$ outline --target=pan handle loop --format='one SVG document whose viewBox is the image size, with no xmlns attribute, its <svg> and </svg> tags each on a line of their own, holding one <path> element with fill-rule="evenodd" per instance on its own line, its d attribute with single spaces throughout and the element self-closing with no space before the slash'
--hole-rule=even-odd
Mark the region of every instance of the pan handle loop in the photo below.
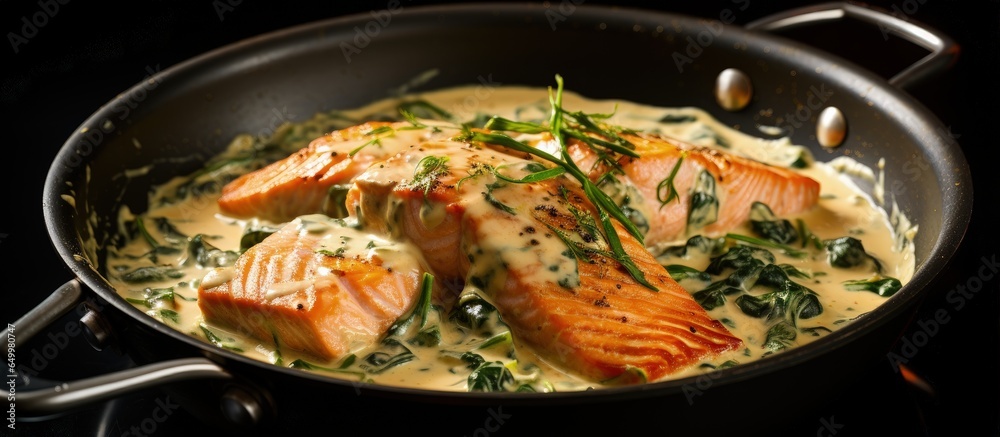
<svg viewBox="0 0 1000 437">
<path fill-rule="evenodd" d="M 82 293 L 81 284 L 75 277 L 61 286 L 47 298 L 15 322 L 6 326 L 0 334 L 0 338 L 7 339 L 10 332 L 10 328 L 13 327 L 16 340 L 18 344 L 26 344 L 33 336 L 58 319 L 69 312 L 74 306 L 81 301 Z"/>
<path fill-rule="evenodd" d="M 174 382 L 208 378 L 219 379 L 233 379 L 232 375 L 220 366 L 206 358 L 184 358 L 152 364 L 71 382 L 63 382 L 51 387 L 17 392 L 14 401 L 19 419 L 40 420 L 74 411 L 125 394 Z M 35 335 L 66 314 L 82 300 L 82 285 L 75 277 L 61 286 L 42 302 L 15 322 L 6 326 L 0 336 L 5 339 L 12 335 L 17 344 L 26 344 Z"/>
<path fill-rule="evenodd" d="M 948 69 L 957 58 L 960 51 L 959 45 L 949 37 L 931 28 L 896 17 L 890 14 L 867 7 L 845 2 L 831 2 L 793 9 L 756 20 L 746 24 L 745 28 L 752 30 L 775 31 L 823 22 L 839 20 L 845 17 L 852 18 L 875 25 L 886 34 L 891 32 L 914 44 L 929 50 L 929 54 L 889 79 L 889 84 L 901 88 L 908 88 L 934 73 Z"/>
<path fill-rule="evenodd" d="M 23 415 L 27 418 L 42 420 L 47 417 L 72 412 L 121 395 L 176 382 L 205 378 L 224 379 L 232 379 L 231 374 L 213 362 L 205 358 L 185 358 L 166 361 L 57 385 L 52 387 L 17 394 L 16 405 L 19 418 Z"/>
</svg>

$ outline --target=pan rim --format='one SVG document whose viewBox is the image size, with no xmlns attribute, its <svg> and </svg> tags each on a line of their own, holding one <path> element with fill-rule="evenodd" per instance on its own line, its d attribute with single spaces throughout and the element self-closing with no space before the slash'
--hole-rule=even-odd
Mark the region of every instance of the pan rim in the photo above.
<svg viewBox="0 0 1000 437">
<path fill-rule="evenodd" d="M 919 266 L 910 282 L 897 293 L 897 304 L 880 306 L 866 317 L 828 335 L 824 339 L 753 362 L 720 371 L 713 383 L 721 385 L 733 383 L 788 368 L 830 353 L 885 322 L 890 316 L 898 314 L 915 304 L 955 252 L 971 220 L 972 188 L 968 165 L 956 144 L 940 139 L 923 150 L 936 154 L 931 157 L 951 161 L 955 180 L 965 187 L 957 189 L 957 196 L 944 204 L 952 210 L 947 212 L 941 226 L 943 230 L 923 266 Z M 65 176 L 71 174 L 60 166 L 78 152 L 74 147 L 83 140 L 83 130 L 107 118 L 116 100 L 130 97 L 143 88 L 141 81 L 99 109 L 80 125 L 66 141 L 55 158 L 47 176 L 43 196 L 43 212 L 51 241 L 67 266 L 95 293 L 135 321 L 188 345 L 209 353 L 224 361 L 233 361 L 293 377 L 355 389 L 357 383 L 266 363 L 215 347 L 176 330 L 147 316 L 119 297 L 112 287 L 85 259 L 85 253 L 76 243 L 78 236 L 71 224 L 76 213 L 67 209 L 62 200 L 65 188 Z M 468 402 L 472 400 L 516 402 L 561 401 L 604 401 L 635 396 L 651 396 L 677 392 L 697 379 L 693 376 L 636 386 L 616 387 L 580 392 L 532 393 L 468 393 L 365 384 L 364 391 L 383 396 L 433 398 L 442 401 Z M 369 21 L 367 14 L 353 15 L 320 20 L 270 32 L 221 47 L 164 69 L 151 78 L 164 85 L 213 63 L 241 57 L 270 45 L 284 45 L 325 29 L 348 28 Z M 751 38 L 796 48 L 809 56 L 847 66 L 843 70 L 863 80 L 882 85 L 876 88 L 884 100 L 905 102 L 915 118 L 937 122 L 936 117 L 919 102 L 862 68 L 809 47 L 771 34 L 753 32 L 737 27 L 728 27 Z M 401 12 L 416 20 L 421 16 L 440 14 L 489 14 L 499 9 L 508 14 L 521 14 L 541 11 L 542 6 L 534 4 L 478 3 L 413 7 Z M 704 18 L 636 8 L 593 5 L 578 5 L 580 16 L 588 20 L 598 17 L 611 21 L 647 20 L 651 17 L 687 20 L 693 23 Z M 619 16 L 609 17 L 608 10 L 614 10 Z M 303 43 L 303 51 L 316 42 Z"/>
</svg>

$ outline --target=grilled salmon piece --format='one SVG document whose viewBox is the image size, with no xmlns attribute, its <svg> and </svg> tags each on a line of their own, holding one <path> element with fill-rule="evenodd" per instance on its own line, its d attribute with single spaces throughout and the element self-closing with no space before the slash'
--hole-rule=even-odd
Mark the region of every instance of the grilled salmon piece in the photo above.
<svg viewBox="0 0 1000 437">
<path fill-rule="evenodd" d="M 265 343 L 278 342 L 280 347 L 294 349 L 324 360 L 336 359 L 375 344 L 394 322 L 414 305 L 419 295 L 420 278 L 424 271 L 418 259 L 406 255 L 390 242 L 342 225 L 322 214 L 298 217 L 243 253 L 233 267 L 217 269 L 207 275 L 199 286 L 198 303 L 206 322 L 250 335 Z"/>
<path fill-rule="evenodd" d="M 525 342 L 550 359 L 593 381 L 640 382 L 636 369 L 652 381 L 741 346 L 742 342 L 706 313 L 633 236 L 616 224 L 615 230 L 628 256 L 658 292 L 636 281 L 617 260 L 603 254 L 609 250 L 592 231 L 594 211 L 579 192 L 579 182 L 563 177 L 530 183 L 501 182 L 491 173 L 478 171 L 486 167 L 501 168 L 509 178 L 521 178 L 529 165 L 538 163 L 496 150 L 475 148 L 460 142 L 430 144 L 391 158 L 359 176 L 347 202 L 357 205 L 365 223 L 383 223 L 380 228 L 395 230 L 418 245 L 436 274 L 443 270 L 484 291 L 492 300 L 517 340 Z M 427 155 L 443 161 L 446 167 L 424 185 L 407 180 L 423 173 Z M 426 220 L 439 209 L 446 218 Z M 432 236 L 447 236 L 428 244 Z M 578 259 L 573 252 L 586 254 Z"/>
<path fill-rule="evenodd" d="M 778 216 L 805 212 L 814 206 L 819 199 L 820 185 L 816 180 L 790 170 L 714 149 L 694 146 L 658 136 L 644 135 L 622 135 L 633 144 L 641 158 L 637 159 L 623 156 L 617 160 L 625 174 L 621 177 L 625 185 L 632 185 L 639 191 L 648 226 L 644 242 L 647 246 L 679 240 L 697 234 L 713 237 L 719 236 L 747 222 L 753 202 L 765 203 Z M 702 171 L 711 175 L 715 186 L 714 195 L 718 202 L 717 218 L 701 227 L 689 225 L 694 188 Z M 584 169 L 591 169 L 591 177 L 596 180 L 610 169 L 605 165 L 595 165 L 599 159 L 590 148 L 575 139 L 569 146 L 572 158 Z M 660 185 L 671 174 L 680 159 L 680 164 L 672 180 L 677 197 L 663 204 L 659 199 L 667 199 L 666 185 Z"/>
<path fill-rule="evenodd" d="M 497 196 L 519 212 L 532 215 L 536 231 L 531 239 L 525 240 L 527 250 L 491 248 L 498 240 L 495 234 L 500 225 L 497 214 L 469 215 L 465 221 L 472 239 L 484 253 L 497 252 L 501 263 L 515 268 L 505 269 L 505 279 L 491 289 L 495 305 L 518 338 L 558 363 L 594 381 L 623 384 L 658 380 L 725 352 L 743 348 L 742 340 L 733 335 L 719 322 L 712 319 L 684 288 L 674 281 L 643 245 L 615 221 L 614 227 L 626 255 L 649 283 L 656 287 L 655 291 L 638 282 L 617 259 L 606 255 L 607 251 L 584 251 L 575 262 L 578 280 L 568 284 L 558 275 L 552 275 L 551 245 L 565 245 L 555 232 L 580 235 L 582 243 L 589 240 L 588 233 L 580 230 L 579 211 L 593 212 L 576 187 L 552 181 L 530 191 L 550 193 L 548 201 L 540 200 L 540 196 L 523 196 L 536 202 L 522 205 L 498 192 Z"/>
<path fill-rule="evenodd" d="M 409 123 L 369 122 L 333 132 L 314 140 L 306 147 L 281 160 L 237 178 L 224 186 L 218 204 L 222 213 L 237 218 L 248 218 L 255 217 L 277 223 L 284 223 L 301 215 L 325 212 L 329 215 L 337 215 L 324 209 L 331 187 L 342 184 L 349 184 L 353 178 L 372 164 L 396 153 L 399 147 L 406 147 L 419 143 L 431 130 L 409 130 L 413 126 Z M 386 137 L 406 136 L 403 141 L 388 141 Z"/>
<path fill-rule="evenodd" d="M 475 171 L 471 166 L 489 165 L 495 167 L 513 161 L 511 156 L 493 151 L 474 149 L 467 143 L 455 141 L 428 141 L 418 149 L 409 149 L 370 168 L 358 176 L 347 196 L 347 208 L 370 231 L 408 240 L 419 249 L 429 268 L 438 279 L 451 284 L 463 282 L 468 265 L 467 257 L 462 250 L 462 221 L 467 204 L 458 193 L 459 179 Z M 439 166 L 436 170 L 426 158 L 437 159 Z M 415 180 L 415 173 L 421 173 L 428 177 L 422 181 Z"/>
</svg>

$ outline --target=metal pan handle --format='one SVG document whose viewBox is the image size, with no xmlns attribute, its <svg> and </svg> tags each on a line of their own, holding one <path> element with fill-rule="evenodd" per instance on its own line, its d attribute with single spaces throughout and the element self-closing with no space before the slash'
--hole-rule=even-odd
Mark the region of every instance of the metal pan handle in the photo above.
<svg viewBox="0 0 1000 437">
<path fill-rule="evenodd" d="M 39 420 L 75 411 L 114 397 L 175 382 L 206 378 L 230 380 L 233 376 L 217 364 L 205 358 L 185 358 L 152 364 L 71 382 L 59 383 L 51 387 L 18 392 L 13 400 L 17 409 L 18 417 L 30 420 Z M 82 300 L 82 287 L 78 279 L 73 279 L 61 286 L 46 299 L 15 322 L 5 327 L 0 337 L 6 339 L 11 334 L 15 340 L 15 347 L 26 344 L 35 335 L 66 314 Z"/>
<path fill-rule="evenodd" d="M 53 387 L 17 394 L 16 405 L 19 415 L 23 413 L 29 417 L 37 419 L 72 412 L 121 395 L 180 381 L 209 378 L 218 379 L 232 379 L 231 375 L 218 365 L 205 358 L 187 358 L 166 361 L 108 374 L 57 385 Z"/>
<path fill-rule="evenodd" d="M 10 330 L 13 326 L 16 341 L 20 344 L 26 344 L 34 335 L 70 311 L 80 301 L 82 296 L 81 286 L 77 278 L 67 282 L 61 286 L 47 298 L 15 322 L 6 326 L 0 334 L 0 338 L 7 339 L 11 333 Z"/>
<path fill-rule="evenodd" d="M 753 30 L 774 31 L 841 19 L 847 17 L 852 18 L 878 26 L 884 32 L 890 32 L 930 51 L 929 54 L 889 79 L 889 84 L 901 88 L 908 88 L 934 73 L 948 69 L 958 57 L 961 48 L 956 42 L 947 36 L 931 28 L 867 7 L 845 2 L 832 2 L 792 9 L 784 12 L 764 17 L 746 24 L 745 28 Z"/>
</svg>

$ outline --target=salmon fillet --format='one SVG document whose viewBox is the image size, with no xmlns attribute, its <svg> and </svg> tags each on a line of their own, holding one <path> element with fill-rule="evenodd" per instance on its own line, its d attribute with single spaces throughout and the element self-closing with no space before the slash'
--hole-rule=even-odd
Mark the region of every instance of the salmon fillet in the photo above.
<svg viewBox="0 0 1000 437">
<path fill-rule="evenodd" d="M 373 236 L 347 234 L 341 225 L 324 216 L 312 215 L 295 219 L 242 254 L 233 267 L 218 269 L 208 274 L 199 286 L 198 303 L 206 322 L 238 331 L 267 343 L 278 341 L 280 347 L 301 351 L 324 360 L 338 359 L 348 354 L 375 344 L 393 323 L 415 304 L 419 296 L 419 282 L 424 270 L 416 259 L 393 255 L 392 243 Z M 351 242 L 347 245 L 341 235 L 351 235 Z M 370 240 L 375 249 L 364 248 Z"/>
<path fill-rule="evenodd" d="M 324 212 L 324 207 L 331 187 L 340 184 L 348 184 L 357 175 L 376 162 L 394 154 L 399 150 L 386 146 L 396 142 L 373 142 L 378 139 L 399 134 L 399 129 L 413 126 L 408 123 L 370 122 L 333 132 L 312 141 L 308 146 L 285 158 L 270 164 L 260 169 L 243 175 L 225 185 L 217 202 L 222 213 L 237 218 L 248 218 L 255 217 L 277 223 L 284 223 L 300 215 Z M 420 141 L 420 136 L 429 133 L 425 131 L 410 135 L 411 139 L 409 146 Z"/>
<path fill-rule="evenodd" d="M 579 182 L 564 177 L 533 183 L 495 185 L 497 180 L 491 173 L 474 173 L 485 166 L 515 170 L 534 162 L 490 149 L 478 149 L 463 143 L 431 143 L 389 159 L 358 177 L 349 199 L 364 218 L 364 223 L 381 222 L 385 228 L 395 219 L 400 233 L 418 245 L 429 264 L 480 288 L 490 296 L 517 340 L 525 342 L 550 360 L 590 380 L 632 383 L 642 380 L 634 371 L 639 370 L 648 380 L 656 380 L 718 354 L 741 347 L 743 342 L 707 314 L 630 233 L 616 223 L 615 231 L 627 254 L 658 292 L 639 283 L 614 259 L 600 253 L 601 246 L 581 228 L 577 212 L 593 218 L 594 212 L 579 191 Z M 399 176 L 420 174 L 419 164 L 425 156 L 447 156 L 447 170 L 439 172 L 432 183 L 416 186 Z M 569 244 L 556 233 L 580 243 L 586 255 L 579 259 L 567 254 Z M 425 220 L 418 211 L 440 209 L 446 218 L 441 220 Z M 448 237 L 429 242 L 434 235 Z"/>
<path fill-rule="evenodd" d="M 621 135 L 634 144 L 640 159 L 623 156 L 616 160 L 625 173 L 621 177 L 626 185 L 632 185 L 639 191 L 643 210 L 647 213 L 648 229 L 643 242 L 648 246 L 680 240 L 698 234 L 716 238 L 747 222 L 753 202 L 765 203 L 778 216 L 800 213 L 811 209 L 819 200 L 820 184 L 813 179 L 790 170 L 714 149 L 689 145 L 673 140 L 652 135 Z M 693 188 L 699 175 L 704 169 L 715 181 L 718 212 L 715 221 L 699 228 L 687 226 L 691 209 Z M 604 165 L 597 164 L 598 158 L 594 151 L 581 142 L 573 139 L 568 146 L 571 155 L 581 168 L 589 170 L 594 181 L 611 169 Z M 660 198 L 666 198 L 661 184 L 671 173 L 680 159 L 681 163 L 672 181 L 678 197 L 662 204 Z"/>
<path fill-rule="evenodd" d="M 547 269 L 546 263 L 537 262 L 506 271 L 506 280 L 492 291 L 494 302 L 515 335 L 549 358 L 589 379 L 604 382 L 631 383 L 657 380 L 719 354 L 743 347 L 742 342 L 717 321 L 713 320 L 625 228 L 615 221 L 615 230 L 627 255 L 643 274 L 646 280 L 659 290 L 653 291 L 639 283 L 614 259 L 599 253 L 590 253 L 576 264 L 579 277 L 579 285 L 567 288 L 556 281 L 539 281 L 537 271 Z M 544 204 L 543 212 L 532 215 L 544 228 L 575 229 L 578 220 L 559 204 Z M 497 232 L 483 217 L 470 217 L 466 222 L 474 241 L 484 241 L 490 233 Z M 584 209 L 589 206 L 582 202 L 582 194 L 569 195 L 575 208 Z M 553 239 L 552 231 L 542 231 L 538 238 Z M 640 379 L 629 370 L 638 369 L 645 375 Z M 544 255 L 536 254 L 534 259 L 543 259 Z M 558 187 L 547 187 L 554 192 Z"/>
<path fill-rule="evenodd" d="M 616 156 L 622 183 L 635 186 L 649 229 L 641 242 L 615 221 L 612 226 L 627 259 L 654 290 L 639 282 L 611 252 L 598 229 L 600 224 L 578 181 L 565 175 L 526 184 L 500 180 L 498 172 L 514 180 L 552 164 L 499 145 L 456 140 L 436 130 L 410 131 L 410 137 L 358 149 L 371 141 L 371 131 L 390 124 L 369 124 L 322 137 L 302 151 L 227 186 L 219 205 L 227 214 L 260 216 L 276 222 L 321 211 L 330 185 L 349 184 L 344 209 L 365 231 L 392 241 L 407 241 L 418 249 L 420 261 L 404 271 L 380 269 L 374 261 L 363 263 L 314 253 L 317 242 L 304 232 L 284 229 L 241 256 L 230 281 L 203 290 L 200 302 L 208 319 L 246 329 L 266 340 L 275 331 L 286 344 L 323 358 L 336 357 L 374 342 L 417 299 L 421 269 L 429 271 L 453 294 L 436 297 L 447 306 L 463 287 L 479 287 L 493 302 L 516 338 L 563 368 L 594 381 L 624 383 L 657 380 L 728 351 L 743 347 L 742 341 L 711 317 L 666 271 L 646 249 L 650 245 L 679 239 L 693 232 L 715 236 L 745 223 L 753 202 L 764 202 L 778 215 L 805 211 L 818 201 L 819 183 L 791 171 L 711 149 L 692 147 L 654 136 L 628 135 L 642 159 Z M 710 174 L 719 206 L 716 218 L 694 230 L 688 222 L 694 188 L 703 174 Z M 317 280 L 317 265 L 357 279 L 349 283 L 326 281 L 295 299 L 265 299 L 266 290 L 276 284 Z M 569 156 L 596 181 L 609 170 L 589 147 L 575 140 L 569 142 Z M 657 192 L 676 165 L 673 185 L 678 197 L 661 205 Z M 305 314 L 295 306 L 302 300 L 316 303 Z"/>
</svg>

